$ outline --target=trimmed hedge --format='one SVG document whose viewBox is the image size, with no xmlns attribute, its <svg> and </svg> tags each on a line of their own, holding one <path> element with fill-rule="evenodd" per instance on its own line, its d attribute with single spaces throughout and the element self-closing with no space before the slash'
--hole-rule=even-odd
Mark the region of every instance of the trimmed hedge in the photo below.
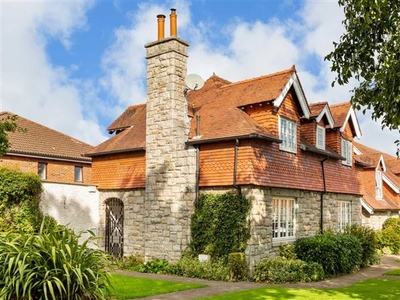
<svg viewBox="0 0 400 300">
<path fill-rule="evenodd" d="M 365 267 L 372 265 L 376 263 L 378 242 L 376 232 L 371 228 L 359 225 L 354 224 L 346 228 L 345 229 L 344 233 L 352 235 L 357 237 L 361 243 L 362 250 L 362 254 L 360 266 Z"/>
<path fill-rule="evenodd" d="M 300 238 L 295 243 L 295 251 L 298 258 L 307 262 L 316 262 L 320 264 L 324 270 L 326 276 L 335 276 L 352 272 L 360 268 L 362 260 L 362 248 L 360 240 L 355 236 L 347 234 L 337 233 L 326 233 L 324 234 L 319 234 L 312 237 Z"/>
<path fill-rule="evenodd" d="M 257 282 L 276 283 L 285 283 L 308 282 L 319 281 L 324 279 L 324 270 L 320 264 L 313 262 L 306 262 L 298 259 L 296 260 L 290 260 L 280 257 L 268 259 L 261 262 L 257 265 L 252 279 Z"/>
</svg>

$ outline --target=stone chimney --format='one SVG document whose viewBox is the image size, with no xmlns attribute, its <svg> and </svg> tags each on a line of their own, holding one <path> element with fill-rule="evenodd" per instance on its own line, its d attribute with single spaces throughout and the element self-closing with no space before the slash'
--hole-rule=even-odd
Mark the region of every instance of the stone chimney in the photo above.
<svg viewBox="0 0 400 300">
<path fill-rule="evenodd" d="M 190 124 L 187 120 L 187 105 L 185 99 L 185 79 L 187 72 L 188 43 L 177 37 L 177 17 L 175 9 L 171 9 L 170 22 L 170 37 L 164 38 L 164 15 L 158 15 L 158 40 L 146 45 L 147 73 L 146 135 L 146 180 L 145 203 L 147 219 L 145 217 L 145 259 L 149 260 L 157 258 L 173 261 L 179 260 L 190 239 L 190 217 L 194 210 L 195 188 L 195 152 L 188 148 L 186 144 Z"/>
</svg>

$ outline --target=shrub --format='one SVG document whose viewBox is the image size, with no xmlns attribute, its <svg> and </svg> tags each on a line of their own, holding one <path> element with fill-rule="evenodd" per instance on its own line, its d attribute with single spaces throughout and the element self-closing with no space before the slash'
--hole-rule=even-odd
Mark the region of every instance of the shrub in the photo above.
<svg viewBox="0 0 400 300">
<path fill-rule="evenodd" d="M 18 233 L 4 233 L 0 235 L 0 299 L 53 299 L 105 299 L 103 292 L 109 284 L 109 276 L 105 269 L 108 264 L 107 256 L 102 251 L 89 248 L 88 244 L 93 241 L 93 236 L 80 245 L 78 241 L 80 236 L 73 233 L 73 231 L 64 226 L 48 226 L 45 219 L 38 233 L 34 234 Z"/>
<path fill-rule="evenodd" d="M 184 257 L 176 263 L 171 265 L 170 272 L 175 275 L 189 277 L 194 278 L 198 278 L 210 280 L 223 281 L 229 281 L 230 277 L 230 270 L 228 266 L 221 260 L 217 260 L 205 262 L 201 262 L 196 258 L 188 257 Z"/>
<path fill-rule="evenodd" d="M 144 259 L 141 257 L 134 255 L 129 255 L 131 256 L 123 257 L 123 258 L 119 260 L 118 265 L 121 269 L 136 271 L 138 271 L 139 267 L 144 263 Z"/>
<path fill-rule="evenodd" d="M 39 207 L 40 195 L 42 191 L 41 181 L 37 174 L 26 173 L 11 169 L 4 168 L 0 168 L 0 231 L 6 232 L 13 231 L 17 232 L 20 230 L 27 232 L 38 232 L 43 217 Z"/>
<path fill-rule="evenodd" d="M 149 261 L 137 266 L 137 271 L 144 273 L 164 274 L 166 274 L 170 273 L 170 266 L 168 262 L 164 259 L 155 259 L 150 261 Z"/>
<path fill-rule="evenodd" d="M 382 226 L 382 229 L 385 229 L 389 227 L 393 227 L 397 232 L 400 232 L 400 218 L 392 218 L 394 217 L 386 219 Z"/>
<path fill-rule="evenodd" d="M 361 267 L 371 266 L 376 260 L 376 256 L 375 256 L 378 244 L 376 233 L 372 228 L 370 228 L 354 224 L 346 228 L 344 232 L 357 237 L 361 243 L 362 250 Z"/>
<path fill-rule="evenodd" d="M 250 237 L 249 225 L 247 219 L 250 207 L 250 203 L 245 197 L 231 193 L 221 195 L 207 194 L 201 195 L 195 211 L 191 218 L 191 242 L 190 247 L 196 255 L 203 253 L 210 254 L 213 260 L 223 259 L 226 263 L 229 253 L 238 252 L 243 252 L 247 246 L 247 242 Z"/>
<path fill-rule="evenodd" d="M 257 282 L 278 283 L 286 283 L 321 281 L 324 277 L 324 272 L 322 266 L 317 263 L 311 262 L 308 263 L 298 259 L 296 260 L 288 260 L 284 258 L 278 257 L 276 258 L 268 259 L 260 262 L 256 267 L 253 277 L 253 280 Z"/>
<path fill-rule="evenodd" d="M 385 252 L 389 252 L 393 254 L 399 254 L 400 252 L 400 232 L 396 230 L 394 226 L 388 226 L 383 229 L 382 230 L 377 232 L 378 247 L 381 251 Z M 389 251 L 385 250 L 389 248 Z"/>
<path fill-rule="evenodd" d="M 302 238 L 295 241 L 295 248 L 296 254 L 298 258 L 307 262 L 318 262 L 323 268 L 326 276 L 332 276 L 349 273 L 358 269 L 361 263 L 362 253 L 361 241 L 356 236 L 340 233 L 336 234 L 330 233 L 325 234 L 319 234 L 312 237 Z"/>
<path fill-rule="evenodd" d="M 228 265 L 230 272 L 230 280 L 233 281 L 239 281 L 247 278 L 247 272 L 248 270 L 247 261 L 244 253 L 240 252 L 236 253 L 233 253 L 229 254 L 228 259 Z"/>
<path fill-rule="evenodd" d="M 288 244 L 286 245 L 281 245 L 279 248 L 280 253 L 280 257 L 285 258 L 289 260 L 293 260 L 297 259 L 296 253 L 295 252 L 295 248 L 293 244 Z"/>
</svg>

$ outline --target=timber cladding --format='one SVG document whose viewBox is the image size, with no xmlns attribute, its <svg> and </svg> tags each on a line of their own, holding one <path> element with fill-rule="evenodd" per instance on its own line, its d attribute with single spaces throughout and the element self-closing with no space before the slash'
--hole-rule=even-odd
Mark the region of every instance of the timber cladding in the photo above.
<svg viewBox="0 0 400 300">
<path fill-rule="evenodd" d="M 119 154 L 113 154 L 102 156 L 94 156 L 93 159 L 92 169 L 93 173 L 93 183 L 98 185 L 98 189 L 123 189 L 145 187 L 145 171 L 146 173 L 145 164 L 146 164 L 145 157 L 145 151 L 137 151 L 135 152 L 126 152 Z"/>
</svg>

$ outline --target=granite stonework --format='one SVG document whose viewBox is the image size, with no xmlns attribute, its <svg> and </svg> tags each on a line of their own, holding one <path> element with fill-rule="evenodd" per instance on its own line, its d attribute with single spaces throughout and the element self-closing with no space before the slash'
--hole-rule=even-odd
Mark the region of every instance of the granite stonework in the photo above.
<svg viewBox="0 0 400 300">
<path fill-rule="evenodd" d="M 190 217 L 193 212 L 195 196 L 195 182 L 196 153 L 186 145 L 190 128 L 185 91 L 185 79 L 187 71 L 187 43 L 175 37 L 170 37 L 146 45 L 147 53 L 147 92 L 146 115 L 146 186 L 145 190 L 144 247 L 144 255 L 146 260 L 158 258 L 165 258 L 172 262 L 180 259 L 182 254 L 190 240 Z"/>
<path fill-rule="evenodd" d="M 251 210 L 249 218 L 251 235 L 246 252 L 246 256 L 251 270 L 253 270 L 255 265 L 261 260 L 279 255 L 279 246 L 292 243 L 298 238 L 312 236 L 320 231 L 320 205 L 321 193 L 317 192 L 296 190 L 280 188 L 271 188 L 263 187 L 249 186 L 241 188 L 241 194 L 251 201 Z M 295 230 L 295 238 L 286 240 L 274 241 L 272 238 L 272 198 L 286 198 L 295 199 L 296 203 Z M 338 201 L 348 201 L 352 203 L 351 208 L 352 217 L 351 224 L 361 224 L 361 208 L 359 196 L 353 195 L 328 193 L 324 195 L 324 230 L 330 230 L 337 231 L 339 226 L 338 223 Z M 201 191 L 204 193 L 219 193 L 232 192 L 232 189 L 205 189 Z"/>
<path fill-rule="evenodd" d="M 365 209 L 362 209 L 363 218 L 362 220 L 362 224 L 363 226 L 372 228 L 375 230 L 381 230 L 382 228 L 382 224 L 389 218 L 398 218 L 400 217 L 399 212 L 395 211 L 374 211 L 373 214 L 368 213 Z"/>
</svg>

